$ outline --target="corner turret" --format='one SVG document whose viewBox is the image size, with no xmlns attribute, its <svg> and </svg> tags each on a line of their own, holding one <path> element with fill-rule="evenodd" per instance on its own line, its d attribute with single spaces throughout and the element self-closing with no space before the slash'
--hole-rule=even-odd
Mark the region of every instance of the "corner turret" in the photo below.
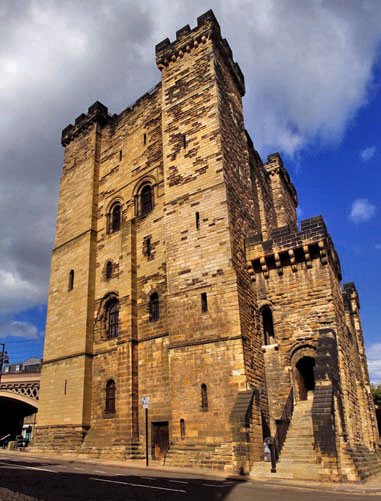
<svg viewBox="0 0 381 501">
<path fill-rule="evenodd" d="M 95 123 L 99 123 L 102 125 L 106 124 L 111 117 L 108 113 L 108 108 L 100 102 L 96 101 L 95 103 L 88 108 L 88 114 L 83 113 L 78 116 L 75 120 L 74 125 L 70 124 L 62 130 L 61 141 L 62 146 L 66 146 L 77 136 L 84 130 L 89 128 Z"/>
<path fill-rule="evenodd" d="M 284 166 L 279 153 L 274 153 L 268 156 L 268 162 L 263 165 L 270 177 L 270 184 L 273 196 L 273 200 L 275 213 L 276 216 L 277 228 L 281 228 L 287 225 L 292 231 L 297 231 L 297 222 L 296 209 L 298 205 L 297 193 L 288 173 Z"/>
<path fill-rule="evenodd" d="M 233 53 L 226 39 L 222 38 L 219 24 L 212 10 L 209 10 L 197 18 L 197 26 L 191 30 L 188 24 L 176 32 L 176 40 L 171 43 L 168 37 L 156 45 L 156 63 L 161 72 L 171 64 L 184 57 L 201 44 L 205 44 L 208 40 L 212 40 L 213 43 L 222 56 L 239 91 L 241 96 L 245 96 L 245 87 L 244 76 L 238 64 L 233 59 Z"/>
</svg>

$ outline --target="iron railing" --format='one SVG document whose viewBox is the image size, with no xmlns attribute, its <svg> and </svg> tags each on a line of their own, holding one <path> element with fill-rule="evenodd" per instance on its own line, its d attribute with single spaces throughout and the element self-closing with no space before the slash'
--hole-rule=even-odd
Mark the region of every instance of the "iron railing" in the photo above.
<svg viewBox="0 0 381 501">
<path fill-rule="evenodd" d="M 291 420 L 294 408 L 294 403 L 293 388 L 291 388 L 290 392 L 283 410 L 281 417 L 277 422 L 277 430 L 272 442 L 271 453 L 272 467 L 271 472 L 276 473 L 276 463 L 279 459 L 280 454 L 286 438 L 287 433 Z"/>
</svg>

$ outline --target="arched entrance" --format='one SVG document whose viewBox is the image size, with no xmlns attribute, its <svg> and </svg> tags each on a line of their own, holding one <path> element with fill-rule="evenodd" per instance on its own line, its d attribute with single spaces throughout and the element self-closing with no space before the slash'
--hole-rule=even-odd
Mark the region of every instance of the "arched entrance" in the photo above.
<svg viewBox="0 0 381 501">
<path fill-rule="evenodd" d="M 34 415 L 38 409 L 38 401 L 35 401 L 31 398 L 5 391 L 0 391 L 0 439 L 8 435 L 13 439 L 18 435 L 22 434 L 24 419 L 28 416 Z"/>
<path fill-rule="evenodd" d="M 299 397 L 300 400 L 307 400 L 308 392 L 310 391 L 314 391 L 315 385 L 314 369 L 315 363 L 315 359 L 310 356 L 304 356 L 295 364 L 296 372 L 296 377 L 298 389 Z"/>
</svg>

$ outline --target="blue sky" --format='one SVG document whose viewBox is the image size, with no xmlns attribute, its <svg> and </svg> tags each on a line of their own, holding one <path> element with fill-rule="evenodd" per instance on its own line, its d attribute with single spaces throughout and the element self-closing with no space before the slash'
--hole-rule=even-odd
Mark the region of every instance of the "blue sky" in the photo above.
<svg viewBox="0 0 381 501">
<path fill-rule="evenodd" d="M 372 372 L 373 381 L 381 383 L 380 363 L 381 351 L 380 329 L 381 321 L 380 287 L 381 279 L 381 171 L 379 167 L 381 162 L 381 148 L 379 118 L 381 113 L 381 93 L 377 90 L 367 104 L 361 108 L 351 121 L 341 142 L 327 147 L 313 146 L 301 154 L 297 161 L 288 161 L 293 180 L 298 192 L 299 208 L 302 212 L 301 219 L 323 215 L 336 249 L 339 253 L 344 283 L 354 281 L 360 297 L 361 316 L 364 336 L 367 347 L 368 362 Z M 357 200 L 357 211 L 352 213 L 353 207 Z"/>
<path fill-rule="evenodd" d="M 177 29 L 188 23 L 193 27 L 198 16 L 209 8 L 213 9 L 240 65 L 246 77 L 247 94 L 244 99 L 245 123 L 263 160 L 272 152 L 279 151 L 298 191 L 300 219 L 323 215 L 341 260 L 344 282 L 354 281 L 359 291 L 363 326 L 372 381 L 381 382 L 381 316 L 379 284 L 381 280 L 380 173 L 381 148 L 379 119 L 381 112 L 381 93 L 380 89 L 381 3 L 377 0 L 317 0 L 310 2 L 295 0 L 269 0 L 193 1 L 149 0 L 145 2 L 93 0 L 96 7 L 89 12 L 85 2 L 30 0 L 0 4 L 0 16 L 4 28 L 0 34 L 0 65 L 2 72 L 0 131 L 3 139 L 0 149 L 2 180 L 0 187 L 0 221 L 3 237 L 0 243 L 0 342 L 5 342 L 12 363 L 31 356 L 42 356 L 51 250 L 53 246 L 59 179 L 63 155 L 60 139 L 61 130 L 97 99 L 108 106 L 111 113 L 118 113 L 161 79 L 154 58 L 154 45 L 167 37 L 173 40 Z"/>
</svg>

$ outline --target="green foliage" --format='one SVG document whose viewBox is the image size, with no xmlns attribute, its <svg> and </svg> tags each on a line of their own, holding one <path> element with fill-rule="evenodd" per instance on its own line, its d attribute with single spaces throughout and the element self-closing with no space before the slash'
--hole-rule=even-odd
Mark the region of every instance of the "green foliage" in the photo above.
<svg viewBox="0 0 381 501">
<path fill-rule="evenodd" d="M 373 394 L 374 403 L 377 405 L 381 405 L 381 384 L 375 385 L 372 384 L 371 386 L 372 396 Z"/>
</svg>

